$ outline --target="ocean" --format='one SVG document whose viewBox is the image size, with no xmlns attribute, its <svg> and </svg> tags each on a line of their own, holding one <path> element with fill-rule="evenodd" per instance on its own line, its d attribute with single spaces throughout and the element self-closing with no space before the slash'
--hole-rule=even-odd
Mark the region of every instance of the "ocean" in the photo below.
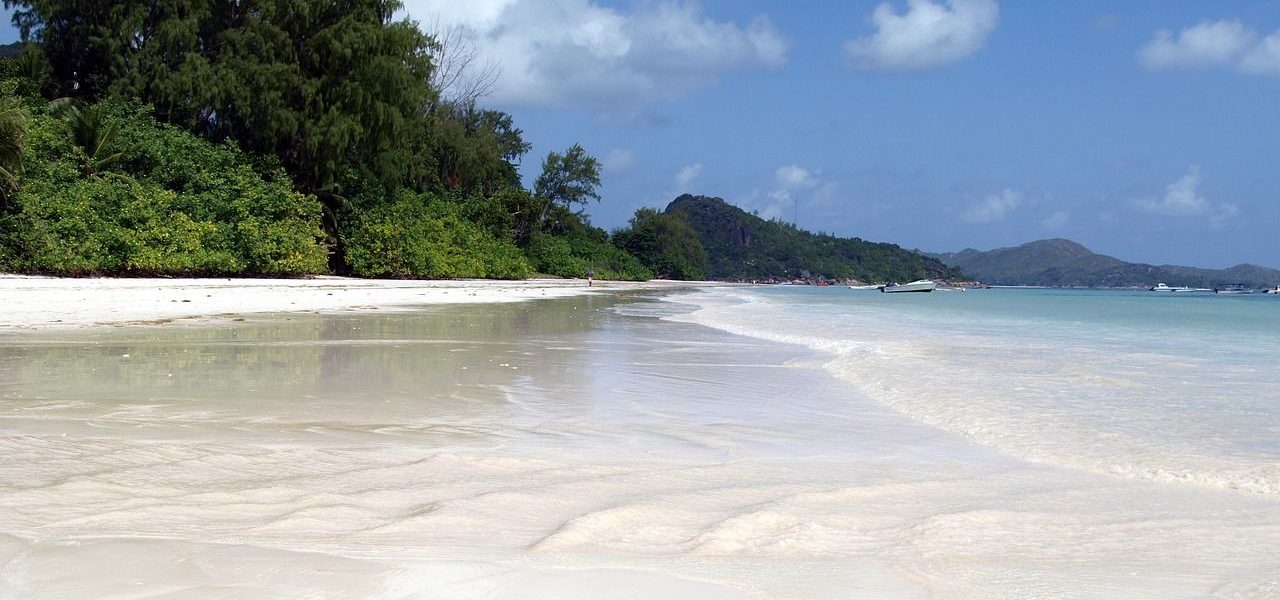
<svg viewBox="0 0 1280 600">
<path fill-rule="evenodd" d="M 776 286 L 699 293 L 685 298 L 699 307 L 687 320 L 738 334 L 809 347 L 830 357 L 824 368 L 859 391 L 910 418 L 1020 458 L 1075 469 L 1157 481 L 1223 488 L 1270 496 L 1280 495 L 1280 297 L 1269 295 L 1164 294 L 1136 291 L 1004 288 L 923 294 L 889 294 L 840 287 Z"/>
<path fill-rule="evenodd" d="M 840 288 L 726 286 L 509 303 L 250 316 L 235 320 L 0 334 L 0 599 L 54 598 L 696 599 L 1272 599 L 1280 597 L 1279 397 L 1273 358 L 1280 335 L 1280 297 L 1155 296 L 1141 293 L 1006 289 L 894 296 Z"/>
</svg>

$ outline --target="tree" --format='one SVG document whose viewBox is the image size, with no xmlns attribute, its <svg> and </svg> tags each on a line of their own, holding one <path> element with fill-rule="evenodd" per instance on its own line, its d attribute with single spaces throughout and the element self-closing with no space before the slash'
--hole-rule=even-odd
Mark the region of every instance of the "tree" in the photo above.
<svg viewBox="0 0 1280 600">
<path fill-rule="evenodd" d="M 658 277 L 682 280 L 701 280 L 706 278 L 708 263 L 707 255 L 697 234 L 688 224 L 680 213 L 673 214 L 663 213 L 651 208 L 640 208 L 630 220 L 627 228 L 614 232 L 613 241 L 615 245 L 637 257 L 643 265 L 653 271 Z"/>
<path fill-rule="evenodd" d="M 446 105 L 437 110 L 432 128 L 432 161 L 438 170 L 438 177 L 434 184 L 443 189 L 465 195 L 476 193 L 492 195 L 506 188 L 520 187 L 519 173 L 515 165 L 531 146 L 523 140 L 523 132 L 514 126 L 511 116 L 501 111 L 480 109 L 473 105 L 458 107 Z"/>
<path fill-rule="evenodd" d="M 590 199 L 601 200 L 597 190 L 601 183 L 599 175 L 600 169 L 599 161 L 586 153 L 580 145 L 575 143 L 562 155 L 551 151 L 542 164 L 542 172 L 535 183 L 534 195 L 546 201 L 536 223 L 540 228 L 553 204 L 560 204 L 570 209 L 577 205 L 585 207 Z"/>
<path fill-rule="evenodd" d="M 38 40 L 51 65 L 57 95 L 93 100 L 108 96 L 123 100 L 138 99 L 155 107 L 158 116 L 216 141 L 233 138 L 246 150 L 276 155 L 304 193 L 331 191 L 348 170 L 392 191 L 417 170 L 425 152 L 423 127 L 435 96 L 428 82 L 431 74 L 430 40 L 410 21 L 392 19 L 402 5 L 395 0 L 332 0 L 305 2 L 290 0 L 5 0 L 24 36 Z"/>
<path fill-rule="evenodd" d="M 113 59 L 123 56 L 130 39 L 127 28 L 119 27 L 127 13 L 143 3 L 133 0 L 4 0 L 5 7 L 13 10 L 12 22 L 19 30 L 24 41 L 37 41 L 51 68 L 55 95 L 61 97 L 97 98 L 104 93 L 111 80 Z"/>
<path fill-rule="evenodd" d="M 465 107 L 474 105 L 476 101 L 490 93 L 501 73 L 501 67 L 495 62 L 478 63 L 479 53 L 474 44 L 474 35 L 467 29 L 459 25 L 443 26 L 437 18 L 427 30 L 431 43 L 429 49 L 433 64 L 430 83 L 443 102 L 454 107 Z"/>
</svg>

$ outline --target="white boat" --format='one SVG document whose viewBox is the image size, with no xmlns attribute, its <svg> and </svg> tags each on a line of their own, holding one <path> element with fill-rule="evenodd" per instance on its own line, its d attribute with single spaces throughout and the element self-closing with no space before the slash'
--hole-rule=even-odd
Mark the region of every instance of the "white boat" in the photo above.
<svg viewBox="0 0 1280 600">
<path fill-rule="evenodd" d="M 1150 288 L 1150 291 L 1157 292 L 1211 292 L 1215 290 L 1209 288 L 1195 288 L 1182 286 L 1176 287 L 1169 286 L 1162 282 L 1158 282 L 1156 286 Z"/>
<path fill-rule="evenodd" d="M 1274 288 L 1273 288 L 1265 290 L 1265 293 L 1270 294 L 1280 294 L 1280 285 L 1278 285 Z"/>
<path fill-rule="evenodd" d="M 881 289 L 882 285 L 871 284 L 869 285 L 853 285 L 847 286 L 851 289 L 856 290 L 872 290 Z"/>
<path fill-rule="evenodd" d="M 919 292 L 931 292 L 935 290 L 937 286 L 936 282 L 929 280 L 917 280 L 912 282 L 904 284 L 892 284 L 888 283 L 880 287 L 880 291 L 884 293 Z"/>
</svg>

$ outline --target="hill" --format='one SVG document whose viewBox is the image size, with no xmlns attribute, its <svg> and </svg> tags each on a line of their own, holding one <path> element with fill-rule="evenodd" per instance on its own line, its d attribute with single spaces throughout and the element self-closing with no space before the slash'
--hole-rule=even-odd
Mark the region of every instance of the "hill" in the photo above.
<svg viewBox="0 0 1280 600">
<path fill-rule="evenodd" d="M 924 277 L 946 279 L 964 278 L 959 269 L 949 268 L 939 261 L 888 243 L 874 243 L 855 238 L 843 238 L 801 230 L 790 224 L 764 220 L 718 198 L 685 194 L 672 201 L 665 210 L 666 214 L 679 215 L 697 234 L 706 252 L 708 278 L 719 280 L 776 280 L 797 278 L 856 279 L 867 281 L 907 281 Z"/>
<path fill-rule="evenodd" d="M 0 58 L 15 58 L 19 56 L 23 49 L 23 44 L 20 42 L 12 42 L 14 43 L 0 45 Z"/>
<path fill-rule="evenodd" d="M 1210 287 L 1223 284 L 1240 283 L 1253 287 L 1271 287 L 1280 281 L 1280 271 L 1255 265 L 1243 264 L 1227 269 L 1208 269 L 1168 265 L 1154 265 L 1127 262 L 1113 257 L 1094 253 L 1076 242 L 1060 238 L 1035 241 L 1015 247 L 981 251 L 971 249 L 955 252 L 927 254 L 982 281 L 997 285 L 1025 285 L 1071 287 L 1149 287 L 1160 281 L 1175 286 Z"/>
</svg>

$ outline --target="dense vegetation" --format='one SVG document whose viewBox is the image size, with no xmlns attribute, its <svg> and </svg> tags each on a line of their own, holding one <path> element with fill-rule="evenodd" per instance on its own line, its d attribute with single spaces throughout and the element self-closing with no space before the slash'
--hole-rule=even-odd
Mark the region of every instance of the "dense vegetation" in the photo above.
<svg viewBox="0 0 1280 600">
<path fill-rule="evenodd" d="M 462 85 L 469 63 L 448 34 L 425 34 L 416 23 L 392 17 L 401 7 L 395 0 L 95 0 L 4 0 L 26 43 L 0 48 L 0 271 L 73 275 L 298 275 L 334 273 L 371 277 L 433 278 L 450 277 L 522 278 L 534 274 L 625 279 L 765 278 L 803 275 L 884 279 L 943 274 L 947 269 L 892 246 L 819 236 L 725 211 L 754 244 L 727 243 L 696 205 L 685 211 L 640 209 L 626 227 L 610 234 L 590 224 L 583 210 L 600 197 L 600 162 L 577 143 L 545 156 L 532 190 L 524 188 L 519 166 L 531 147 L 509 114 L 480 107 L 485 82 Z"/>
<path fill-rule="evenodd" d="M 8 138 L 21 140 L 21 154 L 3 160 L 15 177 L 5 182 L 4 207 L 0 214 L 0 265 L 9 270 L 77 274 L 108 273 L 135 274 L 215 274 L 244 273 L 284 274 L 324 272 L 326 249 L 319 244 L 321 210 L 314 198 L 296 192 L 282 170 L 252 165 L 252 159 L 230 144 L 211 144 L 175 127 L 157 124 L 146 108 L 106 101 L 91 106 L 31 101 L 26 106 L 9 101 L 9 125 Z"/>
<path fill-rule="evenodd" d="M 876 282 L 888 280 L 905 281 L 921 278 L 960 279 L 962 274 L 938 261 L 893 245 L 812 233 L 778 221 L 767 221 L 733 206 L 718 198 L 684 195 L 671 202 L 665 213 L 681 219 L 696 232 L 709 258 L 706 269 L 709 278 L 730 280 L 825 279 L 856 279 Z"/>
<path fill-rule="evenodd" d="M 1244 264 L 1222 270 L 1205 269 L 1167 265 L 1158 266 L 1127 262 L 1108 256 L 1094 253 L 1078 243 L 1063 239 L 1046 239 L 1010 248 L 1001 248 L 985 252 L 972 249 L 954 253 L 933 254 L 933 256 L 986 282 L 999 285 L 1024 285 L 1066 287 L 1149 287 L 1160 281 L 1175 286 L 1209 287 L 1238 283 L 1258 288 L 1275 286 L 1280 280 L 1280 271 L 1260 266 Z"/>
<path fill-rule="evenodd" d="M 526 277 L 536 272 L 580 278 L 593 269 L 602 277 L 637 279 L 652 276 L 634 257 L 612 245 L 606 232 L 590 225 L 581 209 L 598 195 L 600 163 L 577 144 L 547 157 L 535 191 L 523 189 L 518 165 L 530 147 L 508 114 L 479 107 L 476 95 L 449 95 L 438 74 L 459 75 L 456 56 L 413 22 L 392 18 L 401 5 L 391 0 L 217 2 L 213 0 L 6 0 L 27 43 L 16 58 L 0 58 L 0 270 L 59 274 L 296 275 L 331 272 L 384 277 Z"/>
<path fill-rule="evenodd" d="M 707 278 L 708 258 L 704 247 L 696 232 L 689 226 L 682 214 L 661 213 L 653 209 L 643 208 L 638 210 L 625 229 L 615 232 L 614 239 L 617 245 L 637 257 L 660 277 L 679 280 L 699 280 Z"/>
</svg>

